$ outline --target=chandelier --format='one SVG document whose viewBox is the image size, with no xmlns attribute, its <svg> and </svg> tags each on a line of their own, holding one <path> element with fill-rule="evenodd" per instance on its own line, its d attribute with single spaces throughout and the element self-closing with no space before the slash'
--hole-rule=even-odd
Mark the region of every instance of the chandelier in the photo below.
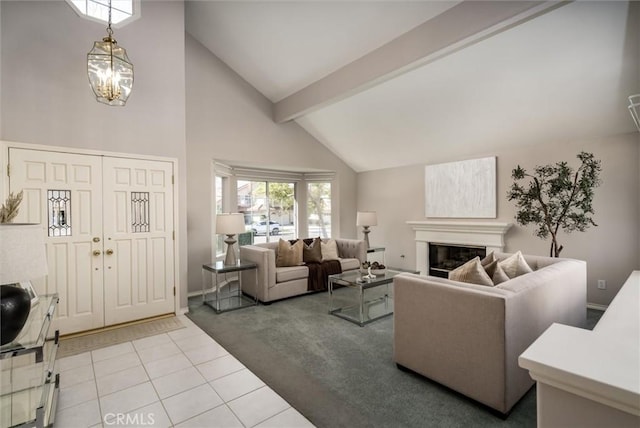
<svg viewBox="0 0 640 428">
<path fill-rule="evenodd" d="M 124 106 L 131 92 L 134 78 L 133 65 L 129 59 L 125 49 L 118 45 L 113 37 L 113 31 L 111 27 L 111 0 L 109 2 L 107 36 L 100 41 L 94 42 L 93 48 L 87 55 L 87 70 L 89 82 L 98 102 L 114 106 Z"/>
<path fill-rule="evenodd" d="M 640 94 L 636 94 L 628 97 L 629 101 L 629 105 L 628 108 L 634 121 L 637 128 L 640 132 Z"/>
</svg>

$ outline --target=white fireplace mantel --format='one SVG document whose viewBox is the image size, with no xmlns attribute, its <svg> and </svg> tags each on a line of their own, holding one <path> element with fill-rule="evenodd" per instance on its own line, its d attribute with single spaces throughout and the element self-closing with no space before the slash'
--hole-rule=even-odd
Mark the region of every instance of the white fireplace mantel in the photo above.
<svg viewBox="0 0 640 428">
<path fill-rule="evenodd" d="M 423 274 L 428 274 L 428 243 L 453 244 L 486 247 L 487 253 L 493 251 L 500 252 L 504 251 L 504 237 L 513 223 L 492 222 L 446 221 L 406 221 L 415 232 L 416 248 L 416 270 Z"/>
</svg>

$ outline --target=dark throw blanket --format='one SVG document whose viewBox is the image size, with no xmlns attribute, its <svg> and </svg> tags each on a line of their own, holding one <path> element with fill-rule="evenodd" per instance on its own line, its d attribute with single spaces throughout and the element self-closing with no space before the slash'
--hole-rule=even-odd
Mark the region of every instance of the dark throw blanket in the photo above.
<svg viewBox="0 0 640 428">
<path fill-rule="evenodd" d="M 340 261 L 336 260 L 328 260 L 320 263 L 308 262 L 306 264 L 309 270 L 308 281 L 308 291 L 322 291 L 328 289 L 328 275 L 337 274 L 342 273 Z"/>
</svg>

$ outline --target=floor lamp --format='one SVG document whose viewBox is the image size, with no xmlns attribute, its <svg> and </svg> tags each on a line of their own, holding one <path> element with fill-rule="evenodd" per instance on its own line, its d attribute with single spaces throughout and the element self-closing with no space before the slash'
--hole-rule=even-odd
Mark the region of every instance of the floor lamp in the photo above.
<svg viewBox="0 0 640 428">
<path fill-rule="evenodd" d="M 245 232 L 244 215 L 240 213 L 232 213 L 228 214 L 218 214 L 216 217 L 216 233 L 228 235 L 224 242 L 227 244 L 226 256 L 224 262 L 225 265 L 237 265 L 237 259 L 234 246 L 236 242 L 234 235 Z"/>
</svg>

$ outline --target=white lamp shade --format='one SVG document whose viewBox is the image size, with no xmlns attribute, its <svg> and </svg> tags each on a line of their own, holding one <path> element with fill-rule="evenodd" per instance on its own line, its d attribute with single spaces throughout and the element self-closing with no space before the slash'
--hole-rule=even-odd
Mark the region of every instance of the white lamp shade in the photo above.
<svg viewBox="0 0 640 428">
<path fill-rule="evenodd" d="M 219 234 L 233 235 L 245 232 L 244 215 L 240 213 L 231 213 L 229 214 L 218 214 L 216 217 L 216 233 Z"/>
<path fill-rule="evenodd" d="M 42 277 L 48 274 L 48 268 L 44 240 L 44 231 L 40 224 L 21 224 L 5 223 L 0 225 L 0 285 L 22 282 Z"/>
<path fill-rule="evenodd" d="M 372 211 L 357 211 L 357 226 L 377 226 L 377 213 Z"/>
</svg>

